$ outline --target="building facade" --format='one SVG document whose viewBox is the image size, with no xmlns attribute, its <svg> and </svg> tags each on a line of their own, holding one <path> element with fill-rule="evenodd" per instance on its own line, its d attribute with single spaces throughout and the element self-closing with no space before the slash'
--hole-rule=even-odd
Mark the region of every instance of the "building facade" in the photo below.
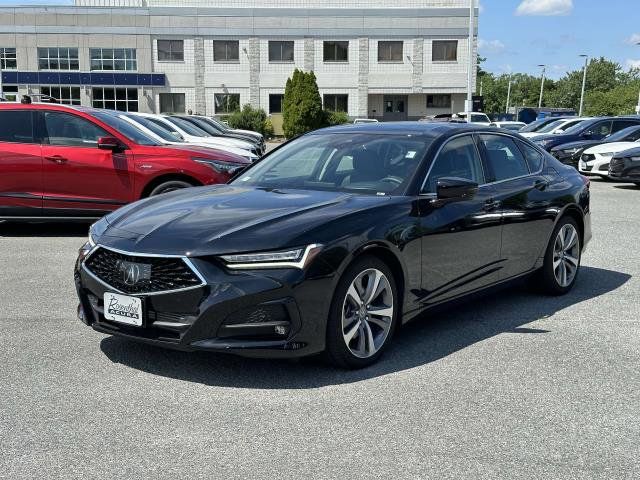
<svg viewBox="0 0 640 480">
<path fill-rule="evenodd" d="M 40 93 L 51 95 L 66 103 L 134 111 L 157 112 L 191 112 L 212 115 L 224 115 L 245 104 L 262 107 L 268 114 L 279 114 L 286 81 L 295 68 L 314 71 L 325 108 L 346 111 L 349 116 L 394 120 L 417 119 L 427 115 L 464 111 L 469 55 L 476 57 L 475 38 L 468 39 L 469 0 L 396 0 L 391 8 L 387 0 L 219 0 L 213 8 L 205 0 L 76 0 L 75 6 L 28 7 L 0 7 L 0 64 L 3 96 Z"/>
</svg>

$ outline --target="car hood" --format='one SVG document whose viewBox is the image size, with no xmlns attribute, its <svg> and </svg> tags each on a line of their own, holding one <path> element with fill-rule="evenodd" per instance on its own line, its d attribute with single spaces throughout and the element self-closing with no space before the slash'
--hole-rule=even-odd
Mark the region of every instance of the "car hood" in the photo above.
<svg viewBox="0 0 640 480">
<path fill-rule="evenodd" d="M 195 142 L 204 144 L 219 145 L 236 148 L 243 149 L 250 149 L 253 147 L 250 143 L 246 141 L 228 137 L 203 137 L 189 136 L 188 138 L 190 142 Z"/>
<path fill-rule="evenodd" d="M 618 158 L 627 157 L 640 157 L 640 146 L 639 146 L 628 149 L 627 149 L 621 152 L 619 152 L 615 155 L 614 156 Z"/>
<path fill-rule="evenodd" d="M 99 229 L 97 241 L 104 246 L 132 252 L 197 256 L 215 255 L 221 253 L 275 250 L 292 246 L 303 246 L 298 242 L 323 243 L 321 238 L 306 239 L 305 234 L 343 216 L 379 205 L 389 204 L 393 197 L 383 197 L 335 192 L 300 190 L 274 190 L 226 185 L 192 188 L 157 196 L 128 205 L 105 217 L 106 224 Z"/>
<path fill-rule="evenodd" d="M 636 147 L 640 146 L 639 142 L 612 142 L 599 145 L 586 149 L 584 153 L 591 154 L 597 154 L 609 152 L 613 152 L 615 153 L 626 150 Z"/>
<path fill-rule="evenodd" d="M 562 144 L 558 146 L 553 148 L 552 151 L 563 150 L 567 150 L 575 148 L 588 148 L 589 146 L 593 146 L 602 144 L 607 142 L 604 140 L 582 140 L 580 141 L 576 141 Z"/>
<path fill-rule="evenodd" d="M 231 132 L 249 136 L 249 137 L 253 137 L 258 139 L 262 139 L 263 135 L 257 132 L 247 130 L 239 129 L 231 129 Z"/>
<path fill-rule="evenodd" d="M 250 164 L 250 160 L 246 156 L 244 151 L 232 152 L 221 148 L 217 148 L 212 145 L 207 146 L 203 145 L 175 142 L 177 143 L 167 143 L 162 145 L 163 149 L 168 149 L 168 151 L 174 151 L 200 157 L 243 164 Z"/>
</svg>

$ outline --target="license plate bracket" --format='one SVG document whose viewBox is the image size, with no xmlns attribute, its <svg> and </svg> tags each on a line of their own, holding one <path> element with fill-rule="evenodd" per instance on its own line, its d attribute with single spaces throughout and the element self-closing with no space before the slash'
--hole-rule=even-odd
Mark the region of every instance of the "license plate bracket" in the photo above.
<svg viewBox="0 0 640 480">
<path fill-rule="evenodd" d="M 103 297 L 104 303 L 104 316 L 106 320 L 138 327 L 143 327 L 144 321 L 143 302 L 141 298 L 110 292 L 105 292 Z"/>
</svg>

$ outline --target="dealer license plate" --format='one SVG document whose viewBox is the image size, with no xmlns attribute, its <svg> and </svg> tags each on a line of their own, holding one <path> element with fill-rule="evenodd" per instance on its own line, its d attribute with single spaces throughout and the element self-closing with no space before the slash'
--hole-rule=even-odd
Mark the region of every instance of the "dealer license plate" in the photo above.
<svg viewBox="0 0 640 480">
<path fill-rule="evenodd" d="M 104 317 L 108 320 L 135 326 L 142 326 L 143 322 L 142 300 L 139 298 L 108 292 L 104 294 Z"/>
</svg>

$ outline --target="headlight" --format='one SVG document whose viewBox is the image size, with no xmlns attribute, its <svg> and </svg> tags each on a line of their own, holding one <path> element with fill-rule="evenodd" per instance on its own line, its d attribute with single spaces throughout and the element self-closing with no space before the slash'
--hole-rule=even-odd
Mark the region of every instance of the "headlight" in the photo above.
<svg viewBox="0 0 640 480">
<path fill-rule="evenodd" d="M 218 160 L 209 159 L 203 158 L 192 158 L 195 162 L 207 165 L 217 172 L 223 174 L 232 175 L 238 172 L 244 168 L 244 166 L 236 163 L 226 162 Z"/>
<path fill-rule="evenodd" d="M 222 255 L 221 257 L 226 263 L 228 268 L 233 269 L 281 268 L 294 268 L 303 269 L 320 251 L 322 246 L 318 244 L 311 244 L 306 247 L 294 248 L 281 251 Z"/>
<path fill-rule="evenodd" d="M 88 245 L 92 248 L 95 247 L 96 243 L 94 239 L 93 229 L 95 224 L 92 224 L 89 229 L 88 236 L 88 242 L 87 240 Z"/>
<path fill-rule="evenodd" d="M 630 160 L 635 161 L 640 161 L 640 156 L 633 156 L 635 157 L 630 157 Z"/>
<path fill-rule="evenodd" d="M 551 143 L 551 140 L 534 140 L 534 142 L 538 145 L 542 147 L 544 147 L 550 143 Z"/>
<path fill-rule="evenodd" d="M 575 147 L 577 148 L 570 148 L 565 150 L 561 150 L 561 152 L 566 154 L 568 155 L 572 155 L 580 151 L 582 149 Z"/>
<path fill-rule="evenodd" d="M 599 154 L 603 157 L 609 157 L 613 156 L 615 152 L 603 152 L 605 153 L 601 153 Z"/>
</svg>

